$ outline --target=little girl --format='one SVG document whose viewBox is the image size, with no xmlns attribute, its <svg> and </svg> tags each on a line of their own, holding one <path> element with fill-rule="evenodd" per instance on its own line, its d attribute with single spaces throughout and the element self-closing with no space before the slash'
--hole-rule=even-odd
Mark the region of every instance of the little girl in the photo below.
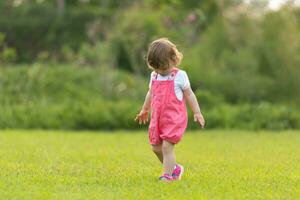
<svg viewBox="0 0 300 200">
<path fill-rule="evenodd" d="M 183 166 L 176 164 L 174 149 L 174 145 L 180 141 L 187 126 L 187 112 L 185 102 L 187 100 L 194 114 L 194 121 L 200 123 L 201 127 L 204 128 L 205 122 L 196 98 L 190 86 L 189 80 L 186 72 L 177 68 L 181 61 L 183 56 L 177 49 L 175 45 L 166 38 L 162 38 L 152 42 L 149 47 L 147 55 L 147 65 L 153 70 L 149 86 L 149 90 L 146 96 L 142 109 L 135 119 L 139 121 L 139 124 L 148 122 L 148 113 L 151 108 L 151 119 L 149 127 L 149 137 L 150 143 L 155 154 L 163 165 L 163 175 L 158 179 L 165 181 L 172 181 L 180 179 L 184 170 Z"/>
</svg>

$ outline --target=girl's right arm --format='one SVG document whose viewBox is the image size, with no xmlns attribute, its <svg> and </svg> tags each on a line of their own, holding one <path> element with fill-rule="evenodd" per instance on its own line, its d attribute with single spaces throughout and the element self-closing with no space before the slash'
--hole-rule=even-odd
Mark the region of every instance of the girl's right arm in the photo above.
<svg viewBox="0 0 300 200">
<path fill-rule="evenodd" d="M 142 122 L 143 124 L 147 124 L 145 123 L 148 122 L 148 115 L 151 105 L 151 91 L 149 90 L 146 95 L 144 103 L 140 112 L 136 117 L 135 120 L 136 122 L 138 119 L 140 125 Z"/>
</svg>

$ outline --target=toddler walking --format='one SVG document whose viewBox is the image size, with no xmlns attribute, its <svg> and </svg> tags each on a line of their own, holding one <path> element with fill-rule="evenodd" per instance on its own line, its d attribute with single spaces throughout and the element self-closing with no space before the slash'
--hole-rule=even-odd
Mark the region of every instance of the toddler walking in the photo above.
<svg viewBox="0 0 300 200">
<path fill-rule="evenodd" d="M 201 127 L 204 128 L 205 122 L 196 98 L 190 86 L 189 80 L 186 72 L 178 68 L 183 56 L 177 49 L 175 45 L 166 38 L 162 38 L 154 41 L 150 44 L 147 55 L 147 64 L 153 71 L 150 78 L 149 89 L 140 113 L 136 116 L 135 120 L 138 120 L 140 124 L 148 122 L 148 113 L 151 112 L 151 118 L 149 126 L 149 138 L 153 151 L 163 165 L 163 173 L 158 180 L 169 181 L 180 180 L 184 170 L 183 166 L 176 163 L 174 149 L 174 145 L 180 141 L 187 126 L 187 120 L 188 122 L 185 100 L 187 100 L 194 115 L 194 121 L 200 123 Z"/>
</svg>

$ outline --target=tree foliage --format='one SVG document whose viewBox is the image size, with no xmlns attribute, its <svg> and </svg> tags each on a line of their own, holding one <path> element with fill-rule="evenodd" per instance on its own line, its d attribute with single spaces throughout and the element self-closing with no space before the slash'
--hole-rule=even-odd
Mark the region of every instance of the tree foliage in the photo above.
<svg viewBox="0 0 300 200">
<path fill-rule="evenodd" d="M 300 102 L 300 8 L 287 5 L 275 11 L 267 9 L 265 1 L 254 1 L 249 5 L 240 0 L 200 0 L 122 0 L 59 0 L 55 1 L 37 0 L 21 0 L 17 1 L 3 0 L 0 3 L 0 66 L 22 65 L 26 63 L 29 66 L 37 62 L 46 64 L 73 66 L 77 66 L 76 70 L 83 70 L 87 67 L 101 69 L 106 81 L 99 82 L 101 96 L 107 101 L 112 100 L 122 101 L 122 97 L 136 101 L 142 101 L 140 87 L 136 84 L 138 95 L 128 96 L 124 93 L 118 91 L 113 78 L 116 72 L 121 73 L 125 71 L 128 76 L 119 76 L 127 81 L 128 77 L 148 79 L 149 70 L 144 62 L 148 44 L 153 40 L 160 37 L 167 37 L 178 45 L 179 50 L 183 52 L 184 58 L 181 67 L 188 72 L 193 88 L 200 98 L 204 98 L 204 107 L 220 106 L 210 112 L 211 119 L 219 120 L 214 114 L 230 110 L 233 104 L 242 105 L 240 110 L 249 111 L 254 107 L 272 113 L 280 118 L 278 113 L 268 106 L 269 102 L 276 105 L 283 105 L 282 113 L 287 112 L 285 106 L 298 106 Z M 83 98 L 85 89 L 78 87 L 77 95 Z M 72 97 L 70 93 L 63 92 L 61 99 Z M 49 84 L 40 91 L 47 91 L 53 87 Z M 5 92 L 9 93 L 14 91 L 15 87 L 11 86 Z M 72 69 L 63 72 L 72 77 Z M 32 68 L 22 68 L 26 73 L 32 71 Z M 13 102 L 19 98 L 17 94 L 15 100 L 5 100 Z M 262 108 L 256 105 L 268 105 Z M 23 79 L 16 78 L 16 83 Z M 237 111 L 236 119 L 241 114 Z M 262 114 L 257 110 L 253 113 Z M 53 76 L 50 82 L 55 82 Z M 116 91 L 119 96 L 113 96 Z M 293 116 L 291 124 L 295 123 Z M 20 98 L 27 99 L 26 95 Z"/>
</svg>

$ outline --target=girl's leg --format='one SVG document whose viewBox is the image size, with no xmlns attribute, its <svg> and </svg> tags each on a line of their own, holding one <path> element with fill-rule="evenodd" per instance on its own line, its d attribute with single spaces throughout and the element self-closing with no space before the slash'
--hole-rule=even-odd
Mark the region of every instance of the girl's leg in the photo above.
<svg viewBox="0 0 300 200">
<path fill-rule="evenodd" d="M 167 174 L 172 175 L 174 168 L 174 167 L 176 163 L 175 159 L 174 144 L 167 141 L 163 140 L 162 146 L 163 158 L 164 174 Z"/>
<path fill-rule="evenodd" d="M 163 157 L 162 148 L 162 144 L 158 145 L 152 145 L 152 149 L 153 151 L 156 155 L 162 164 L 163 162 Z"/>
</svg>

